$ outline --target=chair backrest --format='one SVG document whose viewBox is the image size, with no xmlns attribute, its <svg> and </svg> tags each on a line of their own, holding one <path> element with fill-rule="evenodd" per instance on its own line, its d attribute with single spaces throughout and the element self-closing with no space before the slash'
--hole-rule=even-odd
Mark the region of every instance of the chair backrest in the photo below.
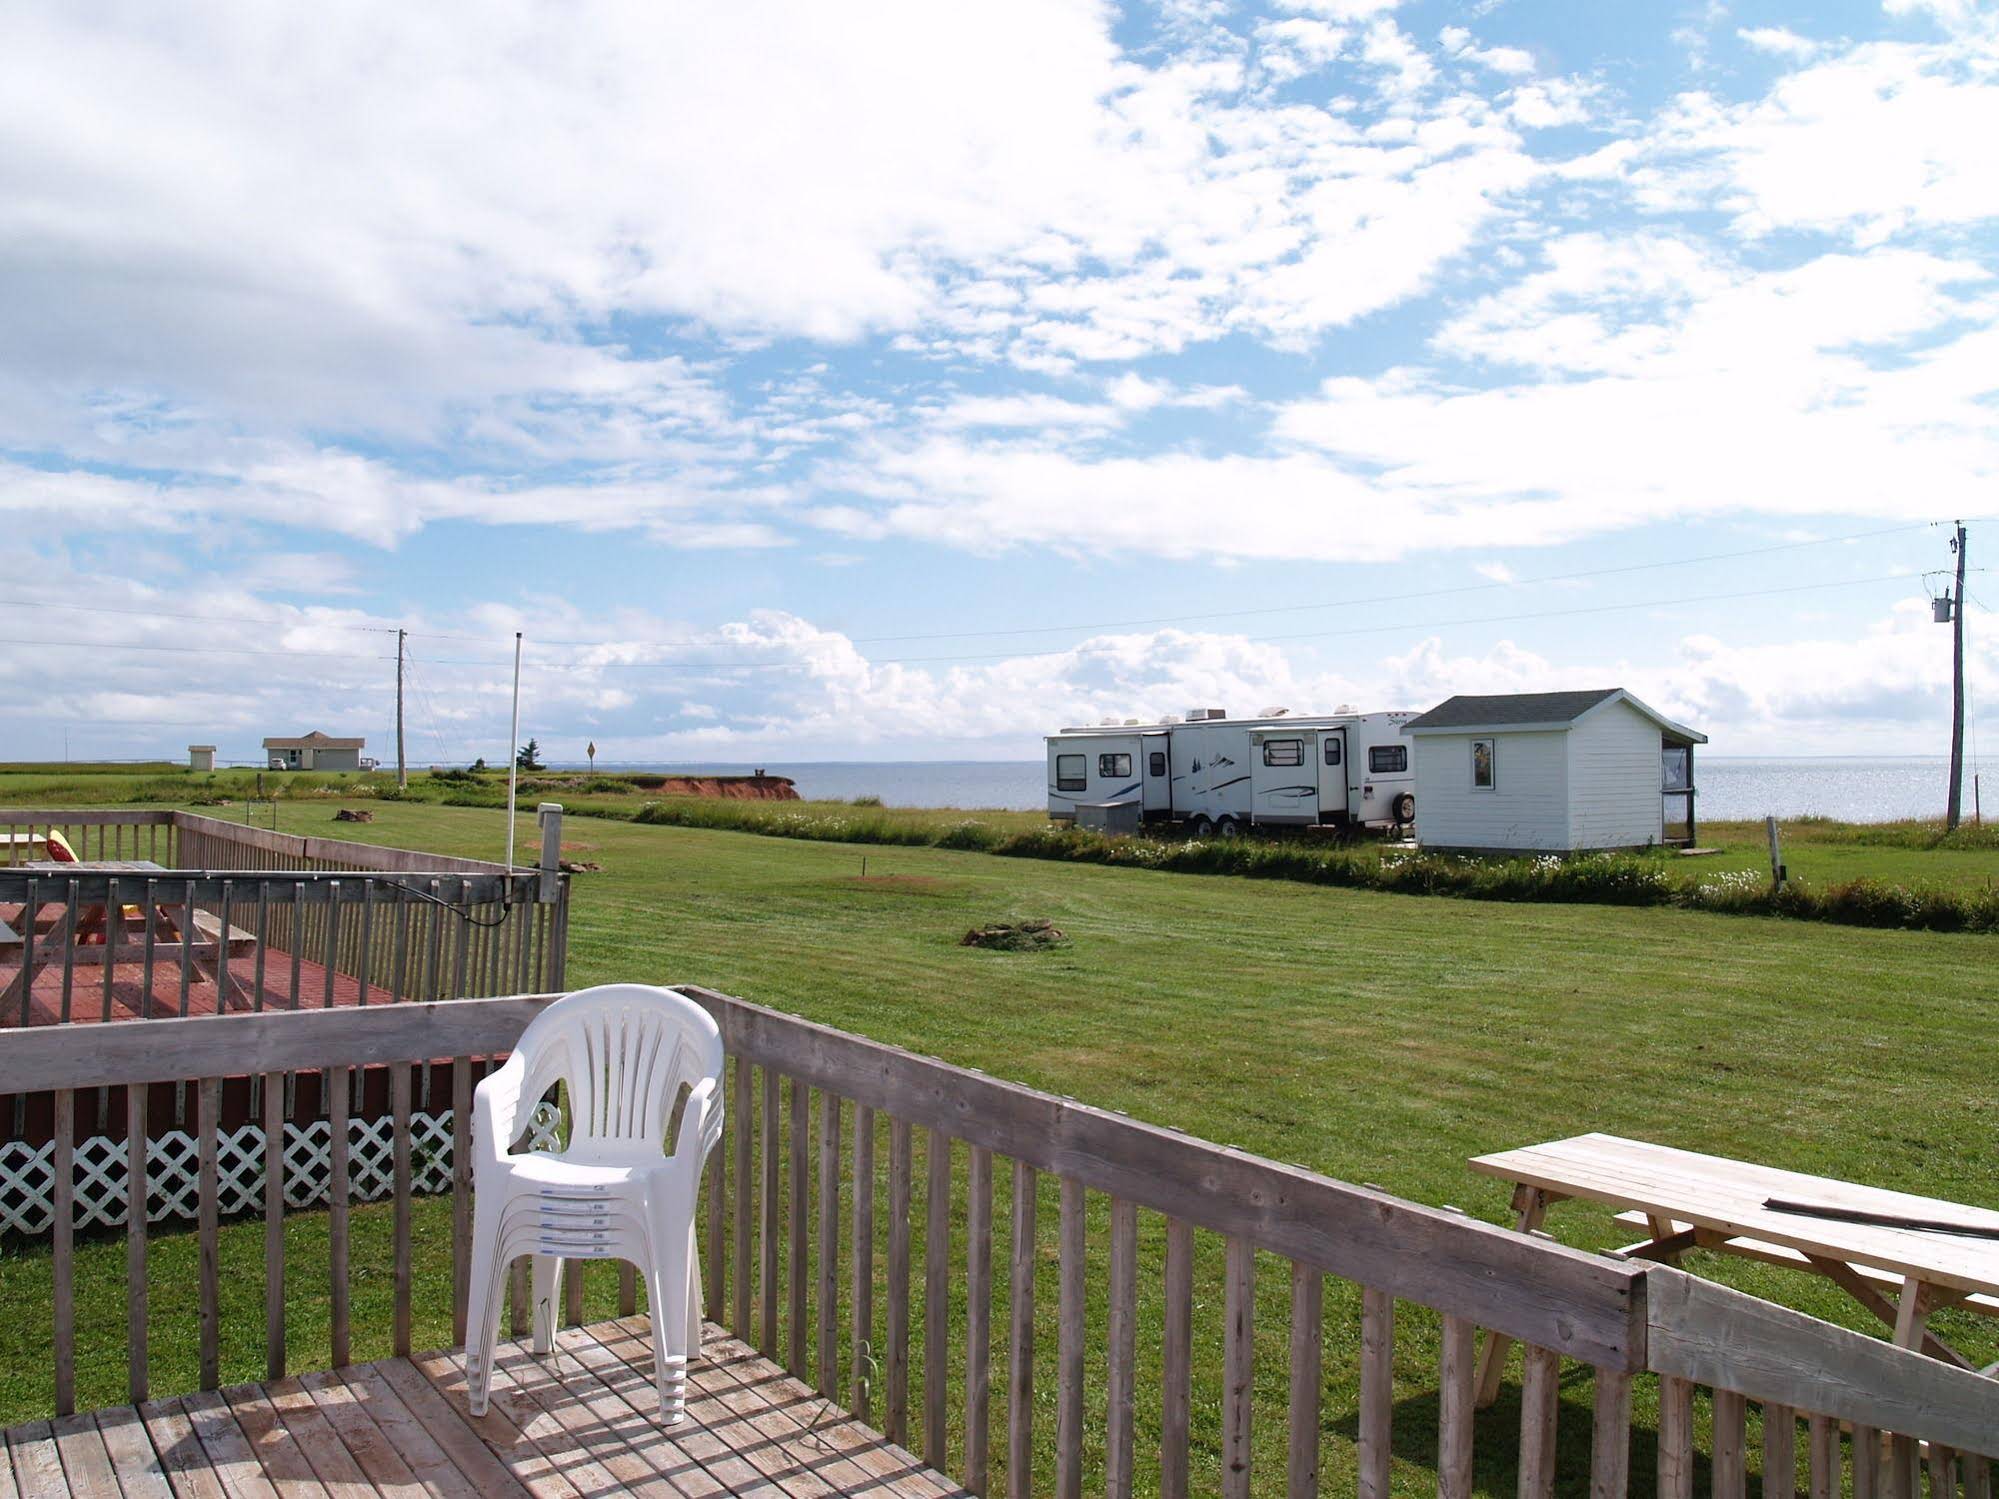
<svg viewBox="0 0 1999 1499">
<path fill-rule="evenodd" d="M 648 1143 L 663 1150 L 668 1123 L 683 1086 L 691 1087 L 706 1077 L 721 1081 L 724 1048 L 714 1019 L 696 1003 L 670 990 L 638 984 L 611 984 L 571 993 L 556 1001 L 529 1024 L 516 1047 L 524 1062 L 523 1103 L 539 1099 L 560 1080 L 567 1084 L 571 1151 L 597 1144 Z"/>
</svg>

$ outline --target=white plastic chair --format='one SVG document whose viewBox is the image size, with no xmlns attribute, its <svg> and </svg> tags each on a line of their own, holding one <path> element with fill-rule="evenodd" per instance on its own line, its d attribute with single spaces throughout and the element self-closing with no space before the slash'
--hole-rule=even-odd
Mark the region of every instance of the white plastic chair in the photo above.
<svg viewBox="0 0 1999 1499">
<path fill-rule="evenodd" d="M 565 1260 L 614 1258 L 632 1262 L 647 1279 L 661 1420 L 668 1425 L 684 1418 L 687 1362 L 700 1348 L 699 1266 L 693 1225 L 702 1169 L 723 1130 L 722 1043 L 715 1022 L 700 1006 L 672 991 L 636 984 L 613 984 L 575 992 L 558 1000 L 530 1023 L 508 1061 L 477 1087 L 473 1131 L 474 1216 L 466 1362 L 469 1406 L 474 1416 L 486 1414 L 507 1265 L 532 1253 L 532 1350 L 551 1352 Z M 527 1123 L 525 1116 L 558 1081 L 566 1086 L 569 1139 L 562 1152 L 507 1153 Z M 683 1086 L 688 1092 L 669 1155 L 664 1137 Z"/>
</svg>

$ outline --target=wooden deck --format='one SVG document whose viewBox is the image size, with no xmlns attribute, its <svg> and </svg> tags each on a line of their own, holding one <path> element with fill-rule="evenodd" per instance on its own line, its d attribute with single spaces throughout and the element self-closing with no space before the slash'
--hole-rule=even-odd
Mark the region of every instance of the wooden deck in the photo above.
<svg viewBox="0 0 1999 1499">
<path fill-rule="evenodd" d="M 118 1496 L 311 1496 L 315 1495 L 592 1496 L 629 1493 L 662 1496 L 943 1496 L 966 1492 L 720 1330 L 709 1327 L 704 1356 L 691 1370 L 687 1421 L 669 1428 L 656 1425 L 647 1324 L 639 1318 L 563 1331 L 553 1357 L 535 1361 L 521 1344 L 502 1344 L 489 1415 L 475 1422 L 466 1412 L 461 1356 L 455 1351 L 392 1360 L 29 1424 L 6 1432 L 0 1497 L 72 1494 Z"/>
</svg>

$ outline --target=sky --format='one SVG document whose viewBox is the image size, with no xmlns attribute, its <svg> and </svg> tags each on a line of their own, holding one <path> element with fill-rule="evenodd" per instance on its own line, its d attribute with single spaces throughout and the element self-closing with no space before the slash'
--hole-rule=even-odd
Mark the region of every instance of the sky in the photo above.
<svg viewBox="0 0 1999 1499">
<path fill-rule="evenodd" d="M 1950 632 L 1932 622 L 1955 517 L 1968 520 L 1972 725 L 1999 748 L 1998 622 L 1999 272 L 1999 9 L 1958 0 L 1794 4 L 1319 0 L 1116 7 L 1079 0 L 353 5 L 28 0 L 7 10 L 0 84 L 0 760 L 177 755 L 197 741 L 250 761 L 262 737 L 324 729 L 391 760 L 397 628 L 408 630 L 410 760 L 427 765 L 506 755 L 513 633 L 523 634 L 522 731 L 554 758 L 626 762 L 1029 757 L 1057 725 L 1181 712 L 1425 708 L 1453 693 L 1622 685 L 1732 754 L 1941 754 L 1949 732 Z"/>
</svg>

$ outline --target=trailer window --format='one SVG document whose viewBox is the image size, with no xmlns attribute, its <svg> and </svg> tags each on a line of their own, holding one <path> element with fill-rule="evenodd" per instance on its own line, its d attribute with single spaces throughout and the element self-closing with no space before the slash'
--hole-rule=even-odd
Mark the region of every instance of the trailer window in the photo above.
<svg viewBox="0 0 1999 1499">
<path fill-rule="evenodd" d="M 1107 779 L 1129 777 L 1132 772 L 1132 756 L 1127 753 L 1103 753 L 1098 756 L 1098 776 Z"/>
<path fill-rule="evenodd" d="M 1408 747 L 1404 745 L 1374 746 L 1369 748 L 1368 765 L 1370 774 L 1385 774 L 1406 773 L 1408 766 Z"/>
<path fill-rule="evenodd" d="M 1303 741 L 1296 739 L 1266 740 L 1263 746 L 1263 762 L 1266 766 L 1283 767 L 1301 766 L 1304 762 Z"/>
<path fill-rule="evenodd" d="M 1076 792 L 1085 790 L 1087 785 L 1086 756 L 1082 754 L 1063 754 L 1056 757 L 1056 783 L 1058 791 Z"/>
<path fill-rule="evenodd" d="M 1324 763 L 1328 766 L 1339 766 L 1342 762 L 1342 741 L 1338 736 L 1327 737 L 1324 743 Z"/>
<path fill-rule="evenodd" d="M 1167 771 L 1167 755 L 1161 751 L 1153 751 L 1149 753 L 1148 766 L 1148 773 L 1152 776 L 1156 777 L 1165 775 Z"/>
</svg>

